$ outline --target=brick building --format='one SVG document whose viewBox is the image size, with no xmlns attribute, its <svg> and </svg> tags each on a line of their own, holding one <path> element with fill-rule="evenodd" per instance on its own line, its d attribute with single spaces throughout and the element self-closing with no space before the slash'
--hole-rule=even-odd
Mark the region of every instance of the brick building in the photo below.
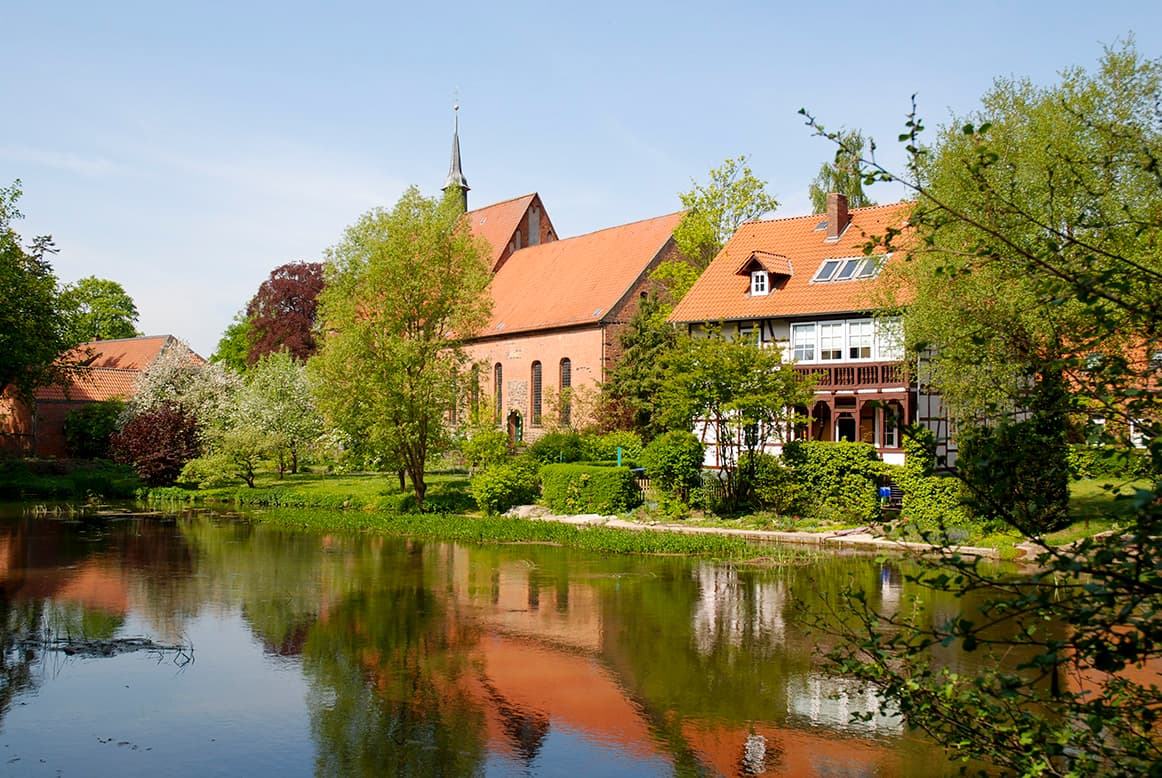
<svg viewBox="0 0 1162 778">
<path fill-rule="evenodd" d="M 491 245 L 493 314 L 487 325 L 468 343 L 467 350 L 477 370 L 472 393 L 476 405 L 490 408 L 498 424 L 507 429 L 512 442 L 533 441 L 554 425 L 583 426 L 586 420 L 578 416 L 581 397 L 596 395 L 618 353 L 620 333 L 637 310 L 640 300 L 657 288 L 648 273 L 664 261 L 679 256 L 671 235 L 682 214 L 676 213 L 560 240 L 539 196 L 534 193 L 464 213 L 473 232 Z M 452 162 L 444 190 L 459 190 L 466 209 L 469 186 L 461 170 L 457 124 L 453 139 Z"/>
<path fill-rule="evenodd" d="M 63 457 L 68 455 L 64 430 L 66 418 L 70 412 L 91 403 L 114 399 L 126 400 L 133 396 L 137 379 L 169 349 L 180 348 L 189 351 L 192 360 L 200 363 L 205 361 L 172 335 L 163 335 L 90 342 L 79 345 L 64 358 L 66 362 L 79 363 L 80 367 L 72 371 L 69 381 L 39 388 L 35 391 L 32 403 L 24 402 L 10 395 L 0 398 L 0 450 L 43 457 Z"/>
</svg>

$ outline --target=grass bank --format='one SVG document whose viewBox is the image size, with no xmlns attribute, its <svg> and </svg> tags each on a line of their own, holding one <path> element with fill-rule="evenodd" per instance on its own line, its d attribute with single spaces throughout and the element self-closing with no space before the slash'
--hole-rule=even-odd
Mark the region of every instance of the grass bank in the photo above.
<svg viewBox="0 0 1162 778">
<path fill-rule="evenodd" d="M 723 560 L 760 560 L 766 563 L 799 561 L 808 557 L 809 551 L 751 543 L 740 538 L 720 535 L 690 535 L 645 529 L 631 530 L 525 519 L 436 514 L 395 514 L 376 511 L 360 512 L 311 509 L 260 510 L 249 512 L 248 518 L 259 523 L 315 532 L 368 532 L 481 544 L 516 543 L 554 544 L 598 553 L 694 555 Z"/>
</svg>

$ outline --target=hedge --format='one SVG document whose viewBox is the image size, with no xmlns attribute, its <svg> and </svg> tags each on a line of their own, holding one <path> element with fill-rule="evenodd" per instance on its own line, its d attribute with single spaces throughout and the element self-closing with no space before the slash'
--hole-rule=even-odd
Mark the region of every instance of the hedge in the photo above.
<svg viewBox="0 0 1162 778">
<path fill-rule="evenodd" d="M 629 467 L 607 467 L 573 464 L 549 464 L 541 468 L 542 492 L 543 500 L 552 511 L 564 514 L 593 513 L 609 514 L 625 512 L 638 504 L 640 499 L 635 479 Z"/>
</svg>

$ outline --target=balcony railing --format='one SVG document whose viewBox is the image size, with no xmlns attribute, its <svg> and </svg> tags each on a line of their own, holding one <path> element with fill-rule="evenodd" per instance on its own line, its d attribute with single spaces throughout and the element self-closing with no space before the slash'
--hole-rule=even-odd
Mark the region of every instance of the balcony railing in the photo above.
<svg viewBox="0 0 1162 778">
<path fill-rule="evenodd" d="M 817 388 L 834 389 L 870 389 L 902 387 L 907 386 L 901 362 L 880 362 L 878 363 L 851 363 L 830 365 L 818 364 L 804 365 L 795 365 L 794 370 L 800 374 L 817 376 Z"/>
</svg>

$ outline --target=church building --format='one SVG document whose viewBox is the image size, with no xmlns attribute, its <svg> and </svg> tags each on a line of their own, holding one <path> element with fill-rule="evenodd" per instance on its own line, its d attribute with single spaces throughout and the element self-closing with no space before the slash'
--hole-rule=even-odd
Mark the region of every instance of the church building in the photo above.
<svg viewBox="0 0 1162 778">
<path fill-rule="evenodd" d="M 512 443 L 530 442 L 555 428 L 581 428 L 590 422 L 592 404 L 620 352 L 620 336 L 642 300 L 658 290 L 648 274 L 664 261 L 680 257 L 671 234 L 683 214 L 678 212 L 560 240 L 539 195 L 532 193 L 474 210 L 467 210 L 469 185 L 461 169 L 458 124 L 454 133 L 451 165 L 444 189 L 462 192 L 465 215 L 474 234 L 485 239 L 491 247 L 493 309 L 491 319 L 466 346 L 477 372 L 472 394 L 474 407 L 489 409 L 498 425 L 505 427 Z"/>
</svg>

